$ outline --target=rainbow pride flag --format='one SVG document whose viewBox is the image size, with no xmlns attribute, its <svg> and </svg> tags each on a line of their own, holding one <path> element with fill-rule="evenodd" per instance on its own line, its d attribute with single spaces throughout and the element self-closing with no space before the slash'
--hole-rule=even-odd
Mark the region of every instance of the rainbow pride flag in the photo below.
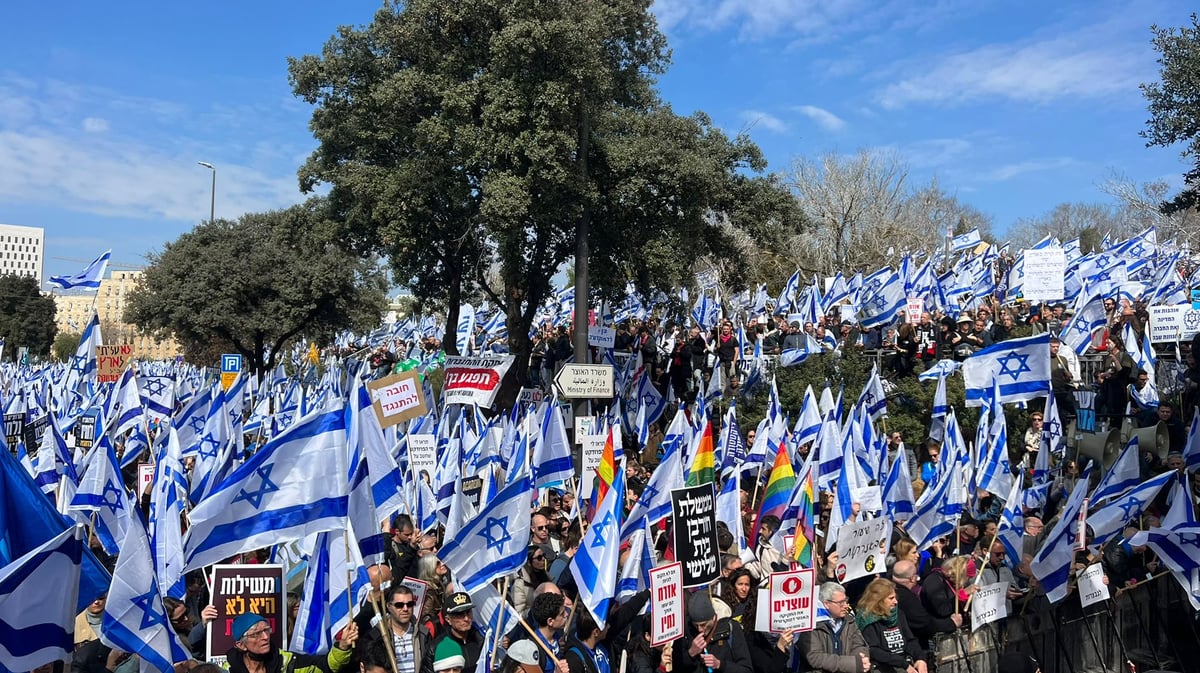
<svg viewBox="0 0 1200 673">
<path fill-rule="evenodd" d="M 686 481 L 686 486 L 694 486 L 713 483 L 715 474 L 714 446 L 711 421 L 706 419 L 704 429 L 700 438 L 697 451 L 691 465 Z"/>
<path fill-rule="evenodd" d="M 782 518 L 791 497 L 796 478 L 787 449 L 786 441 L 780 441 L 774 462 L 752 531 L 750 545 L 756 545 L 761 522 L 764 517 L 771 515 Z"/>
</svg>

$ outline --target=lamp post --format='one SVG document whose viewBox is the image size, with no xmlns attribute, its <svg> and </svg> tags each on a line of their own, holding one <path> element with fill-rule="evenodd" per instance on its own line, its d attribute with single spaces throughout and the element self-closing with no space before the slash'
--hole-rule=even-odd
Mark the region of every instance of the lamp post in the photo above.
<svg viewBox="0 0 1200 673">
<path fill-rule="evenodd" d="M 216 170 L 214 166 L 210 163 L 199 160 L 198 164 L 203 167 L 208 168 L 212 173 L 212 184 L 210 196 L 210 215 L 209 224 L 213 223 L 215 219 L 215 196 Z"/>
</svg>

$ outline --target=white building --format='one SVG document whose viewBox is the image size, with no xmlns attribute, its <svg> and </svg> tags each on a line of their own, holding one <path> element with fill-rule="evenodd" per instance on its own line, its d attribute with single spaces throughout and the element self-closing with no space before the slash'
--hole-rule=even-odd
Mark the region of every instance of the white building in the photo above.
<svg viewBox="0 0 1200 673">
<path fill-rule="evenodd" d="M 44 255 L 44 228 L 4 224 L 0 224 L 0 275 L 16 275 L 34 277 L 40 287 L 43 281 Z"/>
</svg>

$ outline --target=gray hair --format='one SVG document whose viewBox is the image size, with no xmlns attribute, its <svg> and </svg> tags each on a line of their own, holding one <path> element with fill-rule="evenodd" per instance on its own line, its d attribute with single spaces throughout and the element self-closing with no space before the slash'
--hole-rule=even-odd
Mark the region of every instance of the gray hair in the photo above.
<svg viewBox="0 0 1200 673">
<path fill-rule="evenodd" d="M 819 599 L 823 602 L 831 602 L 835 594 L 840 593 L 845 594 L 846 592 L 844 586 L 836 582 L 830 581 L 822 584 L 819 589 Z"/>
</svg>

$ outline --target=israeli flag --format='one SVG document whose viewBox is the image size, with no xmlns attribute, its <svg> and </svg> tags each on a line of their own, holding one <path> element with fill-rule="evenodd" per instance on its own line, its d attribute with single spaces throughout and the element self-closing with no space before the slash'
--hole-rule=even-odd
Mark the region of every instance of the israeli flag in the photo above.
<svg viewBox="0 0 1200 673">
<path fill-rule="evenodd" d="M 456 343 L 459 353 L 465 355 L 471 354 L 470 347 L 475 331 L 475 312 L 474 308 L 471 304 L 467 303 L 460 306 L 459 318 L 457 323 L 456 336 Z"/>
<path fill-rule="evenodd" d="M 882 497 L 884 508 L 884 515 L 894 521 L 905 521 L 911 518 L 915 513 L 912 479 L 909 473 L 907 456 L 903 453 L 909 449 L 903 448 L 890 467 L 882 487 Z"/>
<path fill-rule="evenodd" d="M 1043 333 L 1029 337 L 1008 340 L 984 349 L 967 358 L 962 365 L 966 391 L 966 405 L 971 406 L 980 406 L 986 396 L 990 395 L 993 381 L 998 381 L 999 403 L 1027 401 L 1050 394 L 1049 334 Z"/>
<path fill-rule="evenodd" d="M 347 474 L 346 423 L 341 400 L 335 400 L 325 409 L 318 410 L 301 419 L 269 442 L 219 484 L 210 496 L 199 503 L 189 514 L 191 526 L 185 539 L 186 571 L 219 562 L 235 554 L 305 537 L 326 530 L 342 529 L 346 526 L 349 484 L 342 475 Z"/>
<path fill-rule="evenodd" d="M 64 276 L 50 276 L 48 283 L 60 289 L 98 289 L 110 260 L 111 254 L 111 249 L 104 252 L 81 272 L 77 274 Z"/>
<path fill-rule="evenodd" d="M 935 483 L 925 490 L 915 504 L 915 514 L 906 525 L 908 532 L 921 550 L 929 548 L 936 539 L 952 534 L 965 507 L 966 491 L 963 481 L 962 465 L 956 456 L 951 456 L 942 462 L 950 464 L 947 470 Z"/>
<path fill-rule="evenodd" d="M 349 624 L 353 616 L 350 611 L 350 604 L 358 604 L 359 593 L 369 587 L 370 580 L 362 558 L 355 553 L 355 546 L 346 544 L 345 533 L 325 531 L 319 534 L 305 578 L 303 598 L 295 624 L 290 645 L 290 650 L 310 655 L 328 653 L 333 641 L 333 635 Z M 348 575 L 352 582 L 348 585 Z"/>
<path fill-rule="evenodd" d="M 1087 523 L 1095 533 L 1095 544 L 1102 545 L 1115 535 L 1121 532 L 1127 523 L 1137 520 L 1158 496 L 1163 487 L 1176 478 L 1177 474 L 1173 469 L 1139 484 L 1128 492 L 1089 514 Z"/>
<path fill-rule="evenodd" d="M 795 297 L 800 285 L 800 270 L 798 269 L 787 281 L 776 303 L 775 315 L 785 315 L 792 310 L 795 302 Z"/>
<path fill-rule="evenodd" d="M 681 488 L 685 485 L 683 455 L 684 451 L 683 446 L 666 447 L 667 453 L 652 474 L 640 496 L 631 509 L 628 516 L 621 536 L 622 542 L 627 541 L 638 527 L 640 521 L 644 518 L 648 519 L 650 524 L 654 525 L 671 514 L 671 503 L 670 494 L 672 489 Z M 676 416 L 680 419 L 683 415 L 681 410 Z"/>
<path fill-rule="evenodd" d="M 624 466 L 620 465 L 611 486 L 598 507 L 587 531 L 569 566 L 570 571 L 579 590 L 579 597 L 594 618 L 598 627 L 603 630 L 606 626 L 610 603 L 615 597 L 620 554 L 619 533 L 622 523 L 622 513 L 625 496 L 625 481 Z"/>
<path fill-rule="evenodd" d="M 517 570 L 526 562 L 530 530 L 528 524 L 529 504 L 533 490 L 533 481 L 527 473 L 517 480 L 505 486 L 485 508 L 463 526 L 442 549 L 439 557 L 453 572 L 458 585 L 465 591 L 471 592 L 499 577 Z"/>
<path fill-rule="evenodd" d="M 1091 497 L 1091 503 L 1097 504 L 1109 498 L 1118 496 L 1137 486 L 1141 479 L 1140 472 L 1140 459 L 1137 434 L 1131 436 L 1125 447 L 1096 487 Z"/>
<path fill-rule="evenodd" d="M 1060 337 L 1063 344 L 1070 348 L 1077 354 L 1081 355 L 1086 352 L 1091 343 L 1092 334 L 1107 324 L 1107 317 L 1104 308 L 1102 299 L 1099 294 L 1093 294 L 1081 305 L 1077 306 L 1075 312 L 1063 326 Z M 1080 297 L 1084 296 L 1081 292 Z"/>
<path fill-rule="evenodd" d="M 1042 586 L 1050 603 L 1057 603 L 1067 596 L 1070 587 L 1071 569 L 1074 558 L 1074 544 L 1076 535 L 1080 534 L 1078 527 L 1079 514 L 1089 487 L 1086 473 L 1078 481 L 1059 517 L 1058 522 L 1050 532 L 1031 564 L 1031 570 Z"/>
<path fill-rule="evenodd" d="M 122 435 L 129 430 L 145 425 L 145 415 L 141 397 L 132 367 L 124 371 L 113 390 L 111 398 L 113 405 L 115 421 L 112 433 L 115 437 Z"/>
<path fill-rule="evenodd" d="M 1172 496 L 1167 515 L 1163 517 L 1158 527 L 1136 533 L 1129 541 L 1134 546 L 1149 545 L 1163 562 L 1176 573 L 1190 573 L 1200 567 L 1200 528 L 1197 524 L 1188 486 L 1186 473 L 1177 473 L 1177 481 L 1172 487 Z"/>
<path fill-rule="evenodd" d="M 171 427 L 164 431 L 167 438 L 165 448 L 158 462 L 151 495 L 151 505 L 149 529 L 151 547 L 154 551 L 155 569 L 160 587 L 164 587 L 166 595 L 182 599 L 187 588 L 182 581 L 184 565 L 181 520 L 187 492 L 187 483 L 181 460 L 181 449 L 175 428 Z"/>
<path fill-rule="evenodd" d="M 973 248 L 979 244 L 982 240 L 978 228 L 974 228 L 969 232 L 953 237 L 951 241 L 951 252 L 957 252 Z"/>
<path fill-rule="evenodd" d="M 859 323 L 865 329 L 883 326 L 892 322 L 905 305 L 906 301 L 903 284 L 900 279 L 898 273 L 893 272 L 880 284 L 877 292 L 870 292 L 866 285 L 860 292 L 858 304 L 859 308 Z"/>
<path fill-rule="evenodd" d="M 71 659 L 73 651 L 73 636 L 80 581 L 84 531 L 82 526 L 74 525 L 0 569 L 0 619 L 4 636 L 0 641 L 0 666 L 11 671 L 30 671 L 44 664 Z"/>
<path fill-rule="evenodd" d="M 857 402 L 858 406 L 865 410 L 871 421 L 876 421 L 888 415 L 886 406 L 887 400 L 877 368 L 873 364 L 871 372 Z"/>
<path fill-rule="evenodd" d="M 115 454 L 107 435 L 102 435 L 97 445 L 88 456 L 82 479 L 68 510 L 88 515 L 95 513 L 95 532 L 106 552 L 114 556 L 120 551 L 119 542 L 125 536 L 130 520 L 139 517 L 131 516 L 131 503 L 121 478 Z"/>
<path fill-rule="evenodd" d="M 133 517 L 121 546 L 102 620 L 100 641 L 112 648 L 138 655 L 141 660 L 141 671 L 172 671 L 174 664 L 191 659 L 191 654 L 183 646 L 169 621 L 157 582 L 146 532 L 140 517 Z"/>
</svg>

